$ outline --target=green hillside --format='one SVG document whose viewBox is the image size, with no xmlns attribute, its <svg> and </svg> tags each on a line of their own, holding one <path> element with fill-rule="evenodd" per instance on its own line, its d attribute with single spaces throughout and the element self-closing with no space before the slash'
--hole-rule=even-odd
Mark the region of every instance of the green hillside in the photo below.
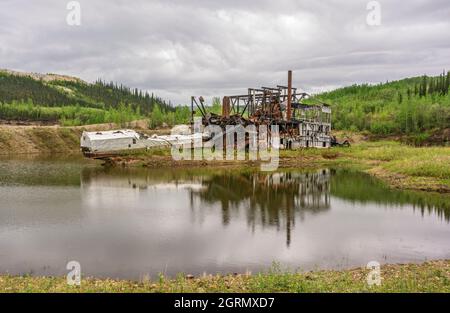
<svg viewBox="0 0 450 313">
<path fill-rule="evenodd" d="M 333 128 L 341 130 L 369 131 L 375 134 L 412 134 L 425 133 L 429 131 L 444 129 L 450 127 L 450 97 L 449 92 L 450 72 L 434 77 L 421 76 L 375 85 L 355 85 L 320 94 L 316 97 L 324 102 L 332 104 L 333 113 Z"/>
<path fill-rule="evenodd" d="M 60 80 L 56 74 L 50 79 L 43 79 L 44 75 L 40 75 L 38 80 L 33 74 L 27 75 L 22 73 L 19 75 L 0 70 L 0 119 L 5 120 L 38 121 L 52 123 L 60 123 L 64 125 L 76 125 L 115 122 L 119 123 L 149 117 L 155 112 L 155 123 L 174 122 L 176 116 L 180 116 L 172 106 L 162 99 L 152 94 L 112 83 L 106 83 L 100 80 L 91 84 L 75 78 L 68 79 L 67 76 L 61 76 Z"/>
<path fill-rule="evenodd" d="M 65 125 L 78 125 L 111 122 L 121 123 L 132 120 L 149 118 L 149 127 L 157 127 L 165 123 L 170 125 L 188 122 L 190 115 L 189 108 L 185 106 L 174 108 L 162 99 L 152 94 L 112 83 L 100 81 L 90 84 L 76 78 L 65 76 L 5 72 L 0 70 L 0 120 L 40 121 Z M 374 134 L 387 135 L 408 134 L 427 137 L 430 133 L 450 128 L 450 97 L 449 92 L 450 72 L 433 77 L 422 76 L 374 85 L 365 84 L 346 87 L 316 95 L 321 101 L 332 104 L 333 112 L 333 128 L 339 130 L 368 131 Z M 220 112 L 220 98 L 214 98 L 211 111 Z"/>
</svg>

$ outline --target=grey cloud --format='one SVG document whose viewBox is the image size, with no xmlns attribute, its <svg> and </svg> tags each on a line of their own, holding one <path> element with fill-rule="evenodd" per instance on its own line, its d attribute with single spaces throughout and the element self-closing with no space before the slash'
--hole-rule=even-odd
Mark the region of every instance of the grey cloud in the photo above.
<svg viewBox="0 0 450 313">
<path fill-rule="evenodd" d="M 155 92 L 175 103 L 187 103 L 191 94 L 210 96 L 244 92 L 247 87 L 284 83 L 287 69 L 294 69 L 294 84 L 309 91 L 319 91 L 354 83 L 386 81 L 413 75 L 436 74 L 445 68 L 449 69 L 450 35 L 450 6 L 446 0 L 380 1 L 382 12 L 382 25 L 374 27 L 366 25 L 367 1 L 297 1 L 293 0 L 271 1 L 209 1 L 205 0 L 145 1 L 141 0 L 133 1 L 80 0 L 82 12 L 82 26 L 73 28 L 66 24 L 66 1 L 56 0 L 27 1 L 21 0 L 0 0 L 0 68 L 40 72 L 53 72 L 77 76 L 89 81 L 100 78 Z"/>
</svg>

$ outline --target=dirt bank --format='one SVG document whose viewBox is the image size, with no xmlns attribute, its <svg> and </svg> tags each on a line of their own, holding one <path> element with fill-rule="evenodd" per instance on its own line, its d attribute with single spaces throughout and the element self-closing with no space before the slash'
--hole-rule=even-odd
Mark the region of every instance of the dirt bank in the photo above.
<svg viewBox="0 0 450 313">
<path fill-rule="evenodd" d="M 73 128 L 66 128 L 55 126 L 8 126 L 2 125 L 0 128 L 0 154 L 3 155 L 29 154 L 38 153 L 74 153 L 79 151 L 79 140 L 82 130 Z"/>
<path fill-rule="evenodd" d="M 91 125 L 72 127 L 64 127 L 57 125 L 50 126 L 34 125 L 28 125 L 0 124 L 0 155 L 31 154 L 40 153 L 44 154 L 65 153 L 79 153 L 80 149 L 80 138 L 83 131 L 96 131 L 109 130 L 121 128 L 130 128 L 146 132 L 150 132 L 146 129 L 148 124 L 146 120 L 130 122 L 123 126 L 112 123 Z M 155 130 L 150 133 L 158 133 L 167 132 L 167 130 Z"/>
</svg>

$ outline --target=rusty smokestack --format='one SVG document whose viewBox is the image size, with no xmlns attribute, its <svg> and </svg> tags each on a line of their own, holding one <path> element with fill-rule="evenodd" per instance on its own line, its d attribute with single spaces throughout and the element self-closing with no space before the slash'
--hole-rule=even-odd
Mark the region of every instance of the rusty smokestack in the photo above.
<svg viewBox="0 0 450 313">
<path fill-rule="evenodd" d="M 291 109 L 292 91 L 292 72 L 290 69 L 288 72 L 288 83 L 287 108 L 287 116 L 286 114 L 287 121 L 290 121 L 291 119 Z"/>
<path fill-rule="evenodd" d="M 230 98 L 226 96 L 224 98 L 223 96 L 222 109 L 222 115 L 226 117 L 229 117 L 230 113 Z"/>
</svg>

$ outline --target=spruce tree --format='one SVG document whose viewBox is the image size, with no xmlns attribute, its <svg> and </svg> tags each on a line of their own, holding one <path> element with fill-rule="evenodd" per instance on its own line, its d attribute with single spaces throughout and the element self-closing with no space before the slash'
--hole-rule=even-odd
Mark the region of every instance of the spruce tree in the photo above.
<svg viewBox="0 0 450 313">
<path fill-rule="evenodd" d="M 445 92 L 445 94 L 448 94 L 450 86 L 450 71 L 448 71 L 446 77 Z"/>
<path fill-rule="evenodd" d="M 434 80 L 432 77 L 430 80 L 428 92 L 430 93 L 428 94 L 433 94 L 435 90 L 434 85 Z"/>
<path fill-rule="evenodd" d="M 398 103 L 401 104 L 403 100 L 403 97 L 401 92 L 399 90 L 398 95 Z"/>
<path fill-rule="evenodd" d="M 427 77 L 425 74 L 422 79 L 421 93 L 421 97 L 422 96 L 426 97 L 427 93 Z"/>
</svg>

